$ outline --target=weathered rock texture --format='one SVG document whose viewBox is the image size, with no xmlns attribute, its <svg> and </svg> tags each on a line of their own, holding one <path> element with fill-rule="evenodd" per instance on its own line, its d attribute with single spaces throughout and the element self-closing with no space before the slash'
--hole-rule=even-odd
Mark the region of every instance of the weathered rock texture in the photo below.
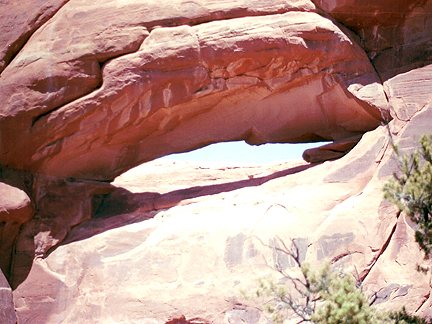
<svg viewBox="0 0 432 324">
<path fill-rule="evenodd" d="M 431 274 L 421 274 L 415 270 L 418 263 L 429 266 L 413 239 L 414 224 L 382 198 L 381 185 L 396 169 L 385 127 L 375 128 L 391 115 L 390 129 L 403 151 L 411 151 L 422 133 L 430 133 L 432 121 L 431 1 L 305 1 L 158 1 L 70 0 L 13 4 L 9 0 L 1 3 L 0 74 L 0 266 L 9 283 L 0 278 L 2 322 L 14 322 L 9 287 L 19 323 L 48 323 L 269 323 L 253 302 L 241 300 L 240 289 L 253 287 L 258 277 L 273 273 L 269 266 L 294 272 L 293 261 L 269 247 L 280 239 L 298 243 L 302 258 L 316 265 L 326 260 L 357 275 L 374 304 L 385 309 L 396 309 L 405 304 L 408 311 L 432 318 Z M 216 141 L 245 140 L 250 143 L 334 140 L 331 145 L 304 152 L 305 159 L 314 163 L 335 159 L 351 151 L 341 159 L 321 164 L 290 162 L 263 167 L 217 166 L 149 162 L 107 183 L 134 165 L 171 153 L 190 150 Z"/>
<path fill-rule="evenodd" d="M 2 15 L 0 21 L 0 28 L 2 32 L 0 36 L 0 71 L 1 73 L 13 58 L 21 49 L 33 33 L 51 18 L 68 0 L 23 0 L 18 2 L 14 1 L 2 1 L 0 4 L 0 11 Z"/>
<path fill-rule="evenodd" d="M 30 200 L 31 192 L 28 185 L 31 181 L 32 176 L 25 172 L 19 172 L 8 169 L 4 169 L 0 171 L 0 262 L 0 269 L 6 277 L 12 280 L 12 264 L 21 262 L 16 256 L 16 245 L 18 236 L 21 231 L 23 224 L 30 221 L 34 215 L 34 203 Z M 35 255 L 33 251 L 32 257 Z"/>
<path fill-rule="evenodd" d="M 109 180 L 135 165 L 170 153 L 190 150 L 214 142 L 233 140 L 245 140 L 252 144 L 343 139 L 375 128 L 386 114 L 387 104 L 380 80 L 369 59 L 352 34 L 316 12 L 315 6 L 307 1 L 261 3 L 257 2 L 224 3 L 205 1 L 196 6 L 179 2 L 164 4 L 145 0 L 130 3 L 114 1 L 94 1 L 90 3 L 76 0 L 66 3 L 51 20 L 35 32 L 23 48 L 1 74 L 0 94 L 3 99 L 0 123 L 1 138 L 0 163 L 13 168 L 67 177 Z"/>
<path fill-rule="evenodd" d="M 427 0 L 409 0 L 405 1 L 375 0 L 356 1 L 352 0 L 336 0 L 332 1 L 320 0 L 313 0 L 317 5 L 346 26 L 357 33 L 361 38 L 363 47 L 368 54 L 383 81 L 396 75 L 428 64 L 432 58 L 432 43 L 430 32 L 432 25 L 430 14 L 432 10 L 432 3 Z"/>
<path fill-rule="evenodd" d="M 9 285 L 7 280 L 0 269 L 0 315 L 1 323 L 8 324 L 15 324 L 17 321 L 13 301 L 12 291 Z"/>
<path fill-rule="evenodd" d="M 106 197 L 91 220 L 73 227 L 62 244 L 45 257 L 36 258 L 27 279 L 13 292 L 19 320 L 23 322 L 31 318 L 34 323 L 79 322 L 84 320 L 105 323 L 175 323 L 174 319 L 184 318 L 184 323 L 267 323 L 265 317 L 254 308 L 254 304 L 242 299 L 240 290 L 255 287 L 257 278 L 276 273 L 268 266 L 295 271 L 293 261 L 268 247 L 279 237 L 287 242 L 295 238 L 301 249 L 303 258 L 315 264 L 328 261 L 358 275 L 363 281 L 364 290 L 376 304 L 385 309 L 397 309 L 402 306 L 423 316 L 431 316 L 430 276 L 416 272 L 417 262 L 428 266 L 415 242 L 413 224 L 382 198 L 381 185 L 395 168 L 384 127 L 365 135 L 358 145 L 342 159 L 318 165 L 292 162 L 264 167 L 201 165 L 166 162 L 150 162 L 117 178 L 112 184 L 118 188 Z M 418 130 L 427 133 L 432 119 L 432 108 L 415 115 L 398 135 L 403 149 L 413 147 Z"/>
</svg>

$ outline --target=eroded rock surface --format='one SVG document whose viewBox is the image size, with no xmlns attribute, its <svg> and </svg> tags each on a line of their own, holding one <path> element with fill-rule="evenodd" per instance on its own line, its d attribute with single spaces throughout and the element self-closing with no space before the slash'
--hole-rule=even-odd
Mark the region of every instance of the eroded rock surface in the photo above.
<svg viewBox="0 0 432 324">
<path fill-rule="evenodd" d="M 90 3 L 76 0 L 66 3 L 49 22 L 35 32 L 23 48 L 1 74 L 0 94 L 3 99 L 0 122 L 1 130 L 0 163 L 9 167 L 65 177 L 109 180 L 135 165 L 170 153 L 190 150 L 214 142 L 233 140 L 244 140 L 251 144 L 343 139 L 375 128 L 386 115 L 387 103 L 380 80 L 363 49 L 357 44 L 355 36 L 316 12 L 314 4 L 307 1 L 261 3 L 255 2 L 216 3 L 204 1 L 194 10 L 182 2 L 169 4 L 142 0 L 131 3 L 98 1 Z"/>
<path fill-rule="evenodd" d="M 295 238 L 302 252 L 302 258 L 316 265 L 326 261 L 353 273 L 363 280 L 363 288 L 375 304 L 385 309 L 397 309 L 402 306 L 422 316 L 431 316 L 430 276 L 416 271 L 417 263 L 428 265 L 414 239 L 413 224 L 393 206 L 383 200 L 381 188 L 384 180 L 396 169 L 388 143 L 387 130 L 383 127 L 365 135 L 357 146 L 342 159 L 318 165 L 290 162 L 263 167 L 249 166 L 195 165 L 183 162 L 151 162 L 125 173 L 111 184 L 118 188 L 106 197 L 91 220 L 74 226 L 64 241 L 46 257 L 36 259 L 28 277 L 14 292 L 18 316 L 24 323 L 30 316 L 35 323 L 67 322 L 72 323 L 90 319 L 94 322 L 169 323 L 174 319 L 185 318 L 184 323 L 244 323 L 268 323 L 262 312 L 257 312 L 254 303 L 243 299 L 240 290 L 256 288 L 258 278 L 268 275 L 278 275 L 271 267 L 295 271 L 294 263 L 284 255 L 269 248 L 280 238 L 287 242 Z M 413 148 L 417 131 L 427 131 L 432 119 L 432 111 L 431 106 L 414 116 L 398 135 L 402 150 Z M 50 296 L 41 301 L 39 295 Z M 55 296 L 64 296 L 61 303 Z"/>
<path fill-rule="evenodd" d="M 432 58 L 432 40 L 430 34 L 432 26 L 432 2 L 427 0 L 409 0 L 405 1 L 375 0 L 356 1 L 352 0 L 336 0 L 332 1 L 320 0 L 313 0 L 314 3 L 343 24 L 356 32 L 361 39 L 362 46 L 368 54 L 382 79 L 384 81 L 398 74 L 429 64 Z"/>
<path fill-rule="evenodd" d="M 17 1 L 2 1 L 0 4 L 0 11 L 2 14 L 0 21 L 0 28 L 2 32 L 0 36 L 0 74 L 21 49 L 33 33 L 38 29 L 52 17 L 68 0 L 43 0 L 39 1 L 29 0 Z"/>
<path fill-rule="evenodd" d="M 268 266 L 295 272 L 292 260 L 270 248 L 280 238 L 287 242 L 295 238 L 303 258 L 315 265 L 328 261 L 357 275 L 374 304 L 386 310 L 406 306 L 408 311 L 432 318 L 431 275 L 416 272 L 417 265 L 430 266 L 414 241 L 414 225 L 382 198 L 381 186 L 396 168 L 384 126 L 373 130 L 392 114 L 391 130 L 402 151 L 411 151 L 421 134 L 429 133 L 432 121 L 431 42 L 431 1 L 356 1 L 270 1 L 236 0 L 228 2 L 204 0 L 196 2 L 184 1 L 58 0 L 41 3 L 32 1 L 33 11 L 4 0 L 0 24 L 5 32 L 0 35 L 0 166 L 0 218 L 1 268 L 10 283 L 0 283 L 7 321 L 14 321 L 10 306 L 10 286 L 19 323 L 187 323 L 269 323 L 254 303 L 243 300 L 239 290 L 256 286 L 256 278 L 274 273 Z M 353 150 L 339 160 L 317 164 L 291 162 L 266 166 L 212 166 L 152 161 L 107 183 L 132 166 L 175 152 L 186 151 L 215 142 L 245 139 L 249 144 L 334 140 L 330 145 L 304 153 L 310 162 L 335 159 Z"/>
<path fill-rule="evenodd" d="M 28 185 L 31 181 L 32 176 L 24 172 L 18 172 L 8 169 L 0 170 L 0 261 L 0 270 L 8 279 L 12 279 L 12 264 L 15 257 L 16 245 L 17 239 L 20 233 L 22 226 L 33 218 L 34 214 L 34 204 L 31 198 L 31 192 Z"/>
<path fill-rule="evenodd" d="M 0 269 L 0 315 L 1 323 L 8 324 L 16 324 L 17 320 L 14 307 L 12 292 L 8 282 L 5 277 L 2 271 Z"/>
</svg>

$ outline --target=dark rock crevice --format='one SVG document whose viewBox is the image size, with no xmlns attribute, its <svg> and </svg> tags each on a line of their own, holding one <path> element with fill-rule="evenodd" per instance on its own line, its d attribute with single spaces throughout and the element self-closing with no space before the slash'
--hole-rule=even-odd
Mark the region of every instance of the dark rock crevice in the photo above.
<svg viewBox="0 0 432 324">
<path fill-rule="evenodd" d="M 386 251 L 388 247 L 392 241 L 398 225 L 397 220 L 399 219 L 401 212 L 399 211 L 396 216 L 396 223 L 393 227 L 389 235 L 379 251 L 375 254 L 373 259 L 371 260 L 369 265 L 366 267 L 362 273 L 360 273 L 360 282 L 364 282 L 366 278 L 372 270 L 377 263 L 379 259 Z"/>
<path fill-rule="evenodd" d="M 180 316 L 166 322 L 165 324 L 209 324 L 208 322 L 201 319 L 196 318 L 194 319 L 189 319 L 189 320 L 184 316 Z"/>
</svg>

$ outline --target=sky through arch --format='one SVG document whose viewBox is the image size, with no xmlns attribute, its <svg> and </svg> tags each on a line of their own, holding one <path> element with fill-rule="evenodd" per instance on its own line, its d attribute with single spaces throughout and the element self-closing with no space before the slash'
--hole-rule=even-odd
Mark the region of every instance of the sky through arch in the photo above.
<svg viewBox="0 0 432 324">
<path fill-rule="evenodd" d="M 197 162 L 216 162 L 239 163 L 267 164 L 269 163 L 288 160 L 295 160 L 302 159 L 302 153 L 307 149 L 324 145 L 330 142 L 289 144 L 265 144 L 257 146 L 249 145 L 243 141 L 232 142 L 216 143 L 190 152 L 173 154 L 161 158 L 161 160 L 171 160 Z"/>
</svg>

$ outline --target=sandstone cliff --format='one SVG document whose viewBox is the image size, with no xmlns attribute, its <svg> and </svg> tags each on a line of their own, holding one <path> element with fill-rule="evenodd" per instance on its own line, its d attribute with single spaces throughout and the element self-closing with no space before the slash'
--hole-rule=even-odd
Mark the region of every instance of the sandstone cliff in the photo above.
<svg viewBox="0 0 432 324">
<path fill-rule="evenodd" d="M 0 275 L 1 323 L 162 323 L 267 323 L 267 319 L 249 302 L 241 299 L 240 290 L 254 285 L 256 278 L 273 272 L 268 266 L 294 270 L 291 260 L 267 247 L 278 237 L 298 242 L 303 258 L 316 265 L 326 260 L 358 275 L 373 303 L 385 309 L 396 309 L 403 305 L 420 316 L 432 317 L 431 275 L 415 272 L 417 263 L 427 264 L 413 238 L 413 223 L 382 198 L 381 185 L 396 169 L 385 126 L 378 126 L 391 120 L 389 127 L 404 152 L 412 150 L 421 134 L 431 132 L 432 112 L 432 1 L 317 1 L 301 0 L 255 1 L 251 0 L 211 1 L 95 0 L 44 1 L 2 2 L 0 46 L 0 236 L 1 252 L 0 267 L 7 280 Z M 251 144 L 279 142 L 335 141 L 326 147 L 305 152 L 305 158 L 313 164 L 300 161 L 263 166 L 224 166 L 150 161 L 170 153 L 188 151 L 214 142 L 244 140 Z"/>
</svg>

